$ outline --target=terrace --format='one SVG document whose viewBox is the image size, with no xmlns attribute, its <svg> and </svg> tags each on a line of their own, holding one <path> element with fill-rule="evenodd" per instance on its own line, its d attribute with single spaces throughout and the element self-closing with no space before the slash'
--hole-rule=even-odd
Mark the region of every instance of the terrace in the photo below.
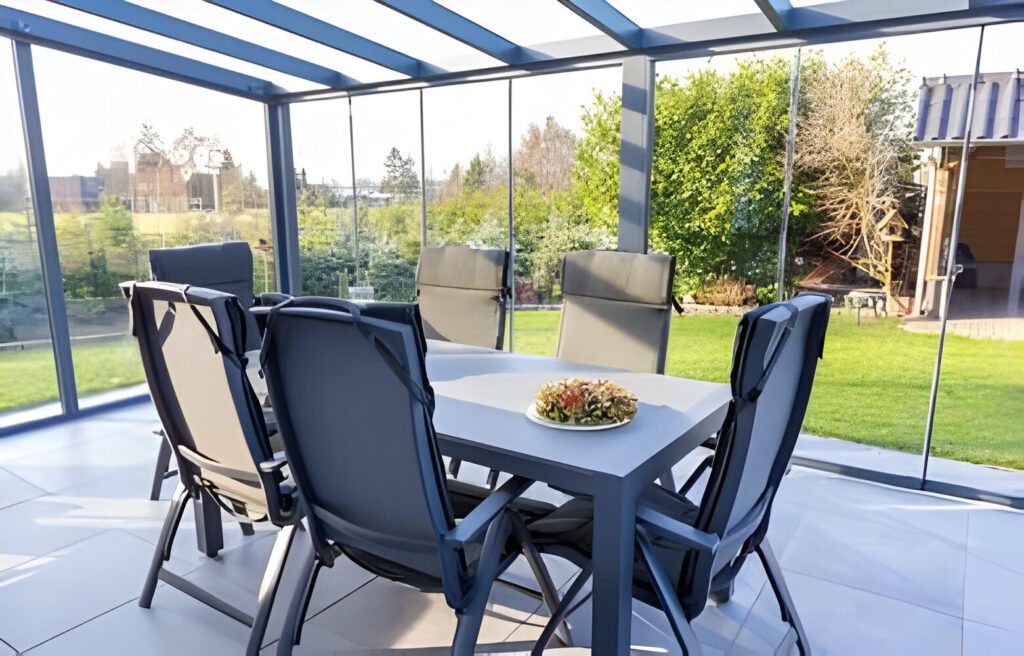
<svg viewBox="0 0 1024 656">
<path fill-rule="evenodd" d="M 983 654 L 1024 652 L 1017 607 L 1024 582 L 1017 556 L 1024 498 L 1024 351 L 1019 304 L 1024 277 L 1024 190 L 1018 45 L 1024 36 L 1024 3 L 1003 0 L 875 1 L 737 0 L 715 3 L 532 0 L 524 3 L 374 0 L 199 1 L 0 0 L 0 130 L 10 147 L 0 152 L 0 564 L 0 643 L 19 653 L 241 653 L 247 627 L 161 582 L 152 609 L 138 608 L 139 594 L 175 482 L 164 481 L 163 502 L 144 499 L 162 440 L 151 433 L 160 422 L 118 282 L 156 278 L 149 259 L 158 249 L 237 241 L 249 244 L 253 292 L 424 304 L 424 253 L 451 244 L 504 253 L 497 348 L 527 368 L 576 375 L 571 362 L 652 372 L 635 382 L 655 397 L 676 384 L 707 391 L 728 380 L 738 317 L 807 288 L 838 290 L 800 437 L 771 513 L 769 534 L 815 654 Z M 345 559 L 320 577 L 297 653 L 448 653 L 456 627 L 449 596 L 403 586 Z M 603 250 L 674 257 L 660 363 L 645 369 L 613 362 L 630 344 L 610 341 L 591 359 L 566 355 L 562 333 L 573 308 L 564 259 L 576 252 Z M 448 411 L 503 401 L 470 397 L 442 350 L 425 361 L 445 403 L 434 417 L 444 456 L 466 461 L 453 478 L 487 488 L 489 467 L 538 479 L 531 493 L 554 504 L 598 491 L 534 474 L 525 452 L 462 442 L 515 433 L 506 414 L 492 436 L 474 435 L 475 410 Z M 196 552 L 198 514 L 187 513 L 167 570 L 252 614 L 278 529 L 257 522 L 250 537 L 224 512 L 224 546 L 216 557 Z M 795 634 L 781 621 L 766 570 L 751 558 L 729 602 L 713 603 L 692 622 L 706 654 L 796 653 Z M 634 599 L 629 623 L 607 593 L 615 587 L 595 533 L 593 595 L 569 615 L 573 646 L 550 651 L 680 653 L 663 610 Z M 522 557 L 491 592 L 476 651 L 529 653 L 550 616 Z M 675 481 L 686 480 L 700 459 L 688 434 L 673 436 Z M 880 299 L 886 313 L 844 309 L 841 295 L 854 289 Z M 580 568 L 546 553 L 557 588 L 566 593 Z M 286 609 L 275 606 L 262 647 L 275 654 Z M 721 425 L 724 408 L 709 403 L 690 433 Z M 565 467 L 607 473 L 600 462 L 561 454 Z M 578 343 L 608 340 L 585 323 Z M 300 580 L 289 558 L 281 590 Z"/>
</svg>

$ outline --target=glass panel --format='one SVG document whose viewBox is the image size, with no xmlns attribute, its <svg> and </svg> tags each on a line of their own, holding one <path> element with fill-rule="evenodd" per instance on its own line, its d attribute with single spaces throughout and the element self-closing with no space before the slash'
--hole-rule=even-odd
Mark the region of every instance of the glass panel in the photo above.
<svg viewBox="0 0 1024 656">
<path fill-rule="evenodd" d="M 346 53 L 223 8 L 198 0 L 180 0 L 170 3 L 159 0 L 134 0 L 134 3 L 254 43 L 263 45 L 300 59 L 316 63 L 362 81 L 377 81 L 400 78 L 401 74 Z M 315 87 L 315 83 L 305 82 L 300 88 L 305 89 Z"/>
<path fill-rule="evenodd" d="M 0 128 L 5 146 L 0 152 L 0 428 L 25 421 L 59 413 L 58 392 L 47 309 L 36 238 L 36 219 L 31 205 L 23 137 L 10 41 L 0 38 Z"/>
<path fill-rule="evenodd" d="M 281 3 L 341 27 L 428 63 L 452 70 L 466 70 L 502 65 L 500 61 L 382 5 L 372 0 L 281 0 Z"/>
<path fill-rule="evenodd" d="M 787 271 L 795 289 L 831 293 L 836 302 L 804 428 L 809 434 L 843 440 L 802 439 L 799 454 L 914 478 L 919 476 L 937 336 L 926 309 L 940 275 L 929 235 L 942 233 L 945 219 L 929 196 L 928 188 L 940 179 L 944 194 L 952 190 L 951 182 L 960 166 L 929 141 L 915 142 L 922 79 L 971 73 L 976 53 L 979 30 L 972 29 L 830 45 L 804 52 L 791 229 Z M 979 386 L 962 400 L 967 406 L 982 401 L 984 392 Z"/>
<path fill-rule="evenodd" d="M 753 0 L 719 0 L 713 3 L 703 2 L 680 2 L 676 0 L 610 0 L 611 4 L 642 27 L 651 28 L 668 25 L 713 19 L 717 18 L 760 13 Z"/>
<path fill-rule="evenodd" d="M 136 28 L 53 3 L 24 0 L 10 0 L 4 4 L 10 7 L 110 36 L 136 43 L 181 56 L 272 82 L 290 91 L 303 91 L 324 87 L 313 82 L 291 76 L 266 68 Z M 166 13 L 172 3 L 153 3 L 153 8 Z"/>
<path fill-rule="evenodd" d="M 557 42 L 586 38 L 585 46 L 576 54 L 618 50 L 623 49 L 618 43 L 559 3 L 546 0 L 518 0 L 514 2 L 500 2 L 482 3 L 471 0 L 439 0 L 441 4 L 518 45 L 529 46 L 547 54 L 561 56 L 569 54 L 557 46 Z"/>
<path fill-rule="evenodd" d="M 428 243 L 432 245 L 459 244 L 480 248 L 508 248 L 508 81 L 497 81 L 424 90 L 424 114 L 428 200 Z"/>
<path fill-rule="evenodd" d="M 381 300 L 412 302 L 415 298 L 415 270 L 421 242 L 421 190 L 419 108 L 419 91 L 409 91 L 358 97 L 352 100 L 354 128 L 355 164 L 359 210 L 359 236 L 360 258 L 365 257 L 365 266 L 361 264 L 357 286 L 362 289 L 353 292 Z"/>
<path fill-rule="evenodd" d="M 619 128 L 621 68 L 612 68 L 518 79 L 513 82 L 513 111 L 512 115 L 514 186 L 516 313 L 514 325 L 514 350 L 545 355 L 555 354 L 561 297 L 559 279 L 560 261 L 567 251 L 616 247 L 618 194 Z"/>
<path fill-rule="evenodd" d="M 354 221 L 354 199 L 352 179 L 348 99 L 298 103 L 291 108 L 294 161 L 297 169 L 299 238 L 303 294 L 348 298 L 349 288 L 364 278 L 361 269 L 365 269 L 367 252 L 364 248 L 358 261 L 355 256 Z"/>
<path fill-rule="evenodd" d="M 1020 473 L 963 465 L 960 461 L 1024 470 L 1024 434 L 1019 409 L 1024 407 L 1024 305 L 1021 301 L 1021 287 L 1024 282 L 1024 156 L 1024 138 L 1019 125 L 1019 47 L 1024 34 L 1022 23 L 987 27 L 981 61 L 982 81 L 977 90 L 972 148 L 968 164 L 961 224 L 955 256 L 963 269 L 956 277 L 949 308 L 942 374 L 936 410 L 929 478 L 972 486 L 1021 497 Z M 943 260 L 949 253 L 955 190 L 945 193 L 938 183 L 927 186 L 934 214 L 942 218 L 944 230 L 931 232 L 928 242 Z M 945 160 L 958 161 L 962 150 L 954 144 L 933 148 L 937 169 Z M 940 294 L 936 293 L 921 326 L 938 330 Z M 953 72 L 964 75 L 944 80 L 955 89 L 970 81 L 973 60 Z M 931 86 L 938 89 L 943 80 L 929 80 Z M 944 264 L 937 273 L 945 273 Z"/>
<path fill-rule="evenodd" d="M 154 248 L 244 239 L 253 246 L 255 292 L 276 290 L 266 182 L 265 126 L 261 104 L 46 49 L 34 49 L 44 139 L 70 325 L 77 386 L 82 396 L 137 384 L 144 380 L 136 343 L 127 333 L 128 321 L 118 282 L 149 277 L 148 250 Z"/>
</svg>

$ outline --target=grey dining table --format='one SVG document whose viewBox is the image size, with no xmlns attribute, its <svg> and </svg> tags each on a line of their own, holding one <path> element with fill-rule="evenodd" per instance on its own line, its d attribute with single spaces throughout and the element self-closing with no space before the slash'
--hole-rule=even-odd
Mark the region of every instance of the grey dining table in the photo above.
<svg viewBox="0 0 1024 656">
<path fill-rule="evenodd" d="M 628 654 L 630 645 L 635 517 L 638 499 L 643 489 L 706 440 L 722 425 L 731 395 L 727 385 L 657 375 L 602 368 L 545 357 L 428 344 L 427 371 L 436 396 L 434 423 L 442 454 L 594 497 L 592 654 Z M 638 413 L 629 424 L 611 430 L 570 432 L 535 424 L 524 416 L 542 382 L 569 376 L 609 379 L 630 389 L 638 398 Z"/>
<path fill-rule="evenodd" d="M 473 346 L 428 340 L 427 372 L 436 397 L 434 424 L 442 454 L 511 474 L 524 476 L 569 491 L 588 495 L 594 498 L 592 654 L 628 654 L 630 642 L 635 517 L 638 499 L 643 489 L 711 436 L 723 423 L 730 398 L 728 385 L 592 366 L 547 357 L 516 354 Z M 542 382 L 571 376 L 609 379 L 630 389 L 638 398 L 638 413 L 629 424 L 609 430 L 571 432 L 535 424 L 524 415 Z M 216 516 L 203 512 L 199 533 L 200 549 L 213 556 L 223 543 L 219 513 L 214 504 L 206 504 Z"/>
</svg>

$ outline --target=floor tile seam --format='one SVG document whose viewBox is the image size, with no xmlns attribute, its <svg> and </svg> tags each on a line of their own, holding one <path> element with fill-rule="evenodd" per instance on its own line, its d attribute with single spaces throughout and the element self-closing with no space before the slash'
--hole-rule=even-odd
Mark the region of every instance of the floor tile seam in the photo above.
<svg viewBox="0 0 1024 656">
<path fill-rule="evenodd" d="M 105 528 L 96 533 L 86 536 L 77 538 L 71 541 L 44 553 L 31 557 L 27 560 L 12 566 L 0 568 L 0 576 L 16 568 L 23 567 L 39 560 L 50 557 L 56 553 L 79 545 L 85 541 L 99 537 L 108 533 L 119 532 L 129 535 L 136 538 L 140 538 L 120 528 Z"/>
<path fill-rule="evenodd" d="M 823 576 L 812 574 L 789 568 L 783 567 L 784 573 L 790 573 L 828 583 L 848 589 L 858 591 L 914 607 L 951 618 L 964 621 L 963 612 L 959 615 L 919 604 L 887 594 L 877 591 L 832 580 Z"/>
<path fill-rule="evenodd" d="M 41 646 L 59 637 L 81 628 L 87 624 L 127 605 L 138 601 L 139 596 L 137 595 L 130 599 L 89 618 L 77 624 L 47 638 L 41 642 L 34 645 L 26 649 L 18 654 L 27 654 Z"/>
<path fill-rule="evenodd" d="M 733 638 L 725 652 L 727 655 L 731 653 L 744 629 L 747 621 L 750 617 L 753 609 L 760 600 L 762 595 L 766 594 L 765 590 L 769 587 L 766 580 L 762 585 L 761 589 L 758 593 L 744 617 L 739 630 Z"/>
</svg>

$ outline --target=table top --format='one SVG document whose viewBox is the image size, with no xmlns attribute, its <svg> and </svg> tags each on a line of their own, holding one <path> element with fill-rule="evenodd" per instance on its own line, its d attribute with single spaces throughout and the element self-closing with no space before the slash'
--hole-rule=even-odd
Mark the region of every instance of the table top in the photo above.
<svg viewBox="0 0 1024 656">
<path fill-rule="evenodd" d="M 719 429 L 731 396 L 727 385 L 578 364 L 552 358 L 504 353 L 445 355 L 428 347 L 427 371 L 436 395 L 434 425 L 444 448 L 444 442 L 473 449 L 490 462 L 471 460 L 515 473 L 515 465 L 538 463 L 587 475 L 600 474 L 624 478 L 652 460 L 680 449 L 679 438 L 688 437 L 682 456 Z M 603 431 L 573 432 L 537 425 L 524 416 L 542 382 L 567 377 L 606 378 L 626 387 L 638 397 L 638 413 L 628 425 Z"/>
<path fill-rule="evenodd" d="M 427 339 L 427 357 L 439 355 L 508 355 L 508 352 L 484 347 L 462 344 L 440 340 Z"/>
</svg>

